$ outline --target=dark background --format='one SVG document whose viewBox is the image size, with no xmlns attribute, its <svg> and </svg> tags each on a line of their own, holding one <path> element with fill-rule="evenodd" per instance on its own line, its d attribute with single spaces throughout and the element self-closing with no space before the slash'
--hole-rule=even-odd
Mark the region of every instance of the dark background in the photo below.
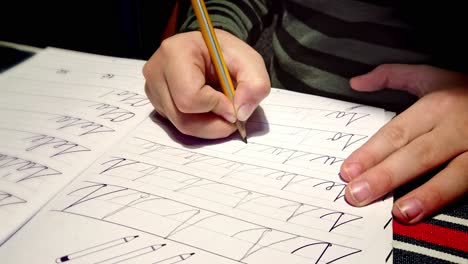
<svg viewBox="0 0 468 264">
<path fill-rule="evenodd" d="M 3 0 L 0 4 L 0 40 L 39 47 L 45 47 L 49 46 L 114 56 L 142 59 L 148 59 L 160 45 L 163 33 L 176 2 L 175 0 L 83 0 L 79 1 L 73 0 L 58 1 L 54 0 L 38 1 L 29 1 L 19 0 L 13 1 Z"/>
</svg>

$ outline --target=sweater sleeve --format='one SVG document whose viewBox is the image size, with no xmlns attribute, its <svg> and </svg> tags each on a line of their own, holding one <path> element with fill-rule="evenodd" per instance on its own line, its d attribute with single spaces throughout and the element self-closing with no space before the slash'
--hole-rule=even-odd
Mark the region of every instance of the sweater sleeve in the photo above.
<svg viewBox="0 0 468 264">
<path fill-rule="evenodd" d="M 272 10 L 272 5 L 270 0 L 205 0 L 206 6 L 214 27 L 225 30 L 235 35 L 250 44 L 253 44 L 257 40 L 264 28 L 268 26 L 271 22 Z M 180 32 L 184 32 L 198 30 L 199 28 L 198 22 L 192 8 L 190 7 L 186 18 L 180 29 Z"/>
</svg>

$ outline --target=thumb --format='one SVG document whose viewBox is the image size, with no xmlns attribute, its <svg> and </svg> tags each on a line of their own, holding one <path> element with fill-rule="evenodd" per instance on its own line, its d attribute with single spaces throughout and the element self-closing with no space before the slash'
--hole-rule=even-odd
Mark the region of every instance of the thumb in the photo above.
<svg viewBox="0 0 468 264">
<path fill-rule="evenodd" d="M 437 89 L 444 88 L 444 86 L 455 85 L 462 81 L 466 81 L 467 77 L 460 73 L 450 71 L 430 66 L 424 65 L 392 64 L 384 64 L 379 66 L 369 73 L 355 77 L 350 80 L 350 84 L 353 89 L 360 91 L 365 91 L 369 92 L 387 88 L 406 91 L 419 97 L 424 95 Z"/>
<path fill-rule="evenodd" d="M 246 121 L 257 107 L 260 102 L 269 94 L 271 86 L 269 77 L 262 56 L 256 50 L 228 32 L 218 29 L 216 32 L 220 41 L 221 48 L 224 53 L 224 58 L 234 82 L 236 89 L 234 97 L 234 102 L 237 112 L 237 119 L 241 121 Z"/>
<path fill-rule="evenodd" d="M 269 77 L 262 56 L 254 49 L 241 40 L 227 32 L 221 30 L 217 30 L 218 36 L 220 40 L 220 45 L 224 52 L 224 57 L 226 61 L 227 65 L 236 87 L 234 99 L 234 104 L 237 110 L 237 119 L 241 121 L 246 121 L 250 116 L 262 100 L 269 94 L 271 86 Z"/>
<path fill-rule="evenodd" d="M 257 107 L 262 100 L 269 94 L 270 88 L 270 83 L 267 75 L 265 76 L 268 78 L 251 79 L 247 81 L 242 81 L 237 83 L 236 91 L 235 96 L 235 103 L 237 110 L 237 116 L 238 120 L 242 121 L 246 121 L 251 115 Z"/>
<path fill-rule="evenodd" d="M 238 59 L 234 60 L 228 62 L 230 70 L 235 81 L 235 86 L 236 86 L 234 98 L 234 104 L 237 110 L 237 119 L 241 121 L 246 121 L 251 115 L 263 99 L 269 94 L 271 87 L 269 76 L 262 57 L 251 48 L 244 50 L 244 54 L 237 56 Z"/>
</svg>

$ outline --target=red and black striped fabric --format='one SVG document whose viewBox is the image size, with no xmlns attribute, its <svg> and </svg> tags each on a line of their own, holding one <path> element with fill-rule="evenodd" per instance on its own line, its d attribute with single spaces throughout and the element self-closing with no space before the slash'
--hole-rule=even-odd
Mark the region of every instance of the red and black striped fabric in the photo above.
<svg viewBox="0 0 468 264">
<path fill-rule="evenodd" d="M 459 263 L 468 264 L 468 205 L 465 198 L 460 204 L 446 209 L 439 214 L 416 225 L 404 225 L 393 220 L 393 260 L 394 264 L 425 263 L 443 264 L 448 263 Z"/>
</svg>

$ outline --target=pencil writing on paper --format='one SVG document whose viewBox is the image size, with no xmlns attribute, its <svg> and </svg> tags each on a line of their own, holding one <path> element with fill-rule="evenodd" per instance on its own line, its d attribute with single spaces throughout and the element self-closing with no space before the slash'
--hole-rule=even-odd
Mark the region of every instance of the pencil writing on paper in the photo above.
<svg viewBox="0 0 468 264">
<path fill-rule="evenodd" d="M 220 81 L 221 86 L 224 93 L 232 102 L 234 110 L 237 117 L 237 110 L 234 104 L 234 96 L 235 90 L 231 78 L 230 74 L 228 70 L 225 62 L 214 30 L 208 13 L 205 4 L 203 0 L 192 0 L 191 2 L 200 26 L 201 31 L 205 42 L 207 46 L 216 72 Z M 236 120 L 235 124 L 240 134 L 243 141 L 247 144 L 247 137 L 245 123 L 244 121 Z"/>
<path fill-rule="evenodd" d="M 19 221 L 34 215 L 24 228 L 30 232 L 17 232 L 0 249 L 0 257 L 16 263 L 26 263 L 30 260 L 20 254 L 10 254 L 13 248 L 28 247 L 39 261 L 110 263 L 130 262 L 168 264 L 183 263 L 358 263 L 367 258 L 383 264 L 391 248 L 391 227 L 387 214 L 374 214 L 371 208 L 352 208 L 343 199 L 346 183 L 340 180 L 338 172 L 343 159 L 368 139 L 384 123 L 383 110 L 318 97 L 301 95 L 274 89 L 249 120 L 249 145 L 233 140 L 205 141 L 184 136 L 162 121 L 150 115 L 151 107 L 136 87 L 144 81 L 136 71 L 133 62 L 115 63 L 115 59 L 103 59 L 51 51 L 1 79 L 0 116 L 7 117 L 0 127 L 0 138 L 4 139 L 0 145 L 0 180 L 3 184 L 0 191 L 0 217 L 14 211 Z M 48 248 L 35 247 L 36 237 L 45 237 Z M 389 199 L 375 203 L 379 210 L 390 209 Z M 65 239 L 78 228 L 77 240 Z M 386 245 L 372 243 L 377 239 Z M 37 214 L 32 208 L 42 208 Z M 99 68 L 88 66 L 95 62 Z M 61 189 L 57 196 L 51 193 Z M 64 187 L 72 177 L 72 183 Z"/>
<path fill-rule="evenodd" d="M 2 121 L 0 128 L 0 184 L 0 192 L 16 195 L 7 197 L 9 206 L 0 212 L 0 216 L 6 223 L 0 229 L 0 244 L 13 233 L 47 201 L 96 158 L 105 149 L 135 125 L 145 118 L 151 109 L 149 101 L 141 90 L 144 80 L 139 73 L 132 76 L 135 67 L 141 67 L 141 62 L 127 61 L 108 63 L 106 59 L 101 58 L 90 60 L 78 57 L 71 53 L 52 49 L 46 49 L 20 65 L 3 74 L 1 79 L 0 102 L 0 117 Z M 14 202 L 14 196 L 19 198 Z"/>
</svg>

